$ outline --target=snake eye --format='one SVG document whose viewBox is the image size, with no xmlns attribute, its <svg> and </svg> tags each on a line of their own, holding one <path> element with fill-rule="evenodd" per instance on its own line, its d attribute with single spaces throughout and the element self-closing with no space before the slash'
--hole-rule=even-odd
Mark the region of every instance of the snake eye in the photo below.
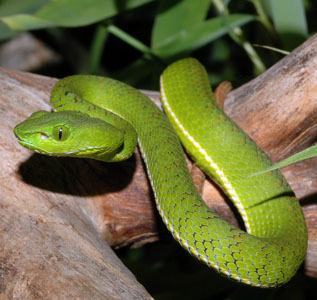
<svg viewBox="0 0 317 300">
<path fill-rule="evenodd" d="M 68 138 L 69 134 L 69 129 L 65 126 L 61 125 L 53 128 L 53 138 L 58 141 L 64 141 Z"/>
</svg>

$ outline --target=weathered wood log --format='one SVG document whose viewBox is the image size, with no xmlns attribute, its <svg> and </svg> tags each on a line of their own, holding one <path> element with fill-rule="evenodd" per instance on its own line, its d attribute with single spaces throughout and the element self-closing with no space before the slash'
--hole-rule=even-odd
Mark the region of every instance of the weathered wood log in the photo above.
<svg viewBox="0 0 317 300">
<path fill-rule="evenodd" d="M 45 109 L 50 110 L 47 102 L 50 89 L 56 80 L 35 75 L 18 73 L 0 70 L 0 114 L 1 160 L 0 195 L 0 299 L 48 299 L 52 300 L 69 299 L 85 300 L 90 299 L 152 299 L 143 286 L 139 284 L 131 272 L 125 267 L 95 228 L 90 220 L 88 209 L 94 201 L 101 201 L 100 193 L 113 191 L 102 188 L 102 177 L 99 183 L 101 190 L 93 187 L 93 178 L 98 177 L 98 169 L 89 167 L 89 165 L 78 160 L 62 160 L 34 155 L 18 146 L 12 130 L 17 123 L 26 117 L 34 110 Z M 128 179 L 120 182 L 123 186 L 129 181 L 130 175 Z M 101 172 L 111 172 L 111 167 Z M 81 197 L 89 193 L 91 197 Z M 132 162 L 131 174 L 134 163 Z"/>
<path fill-rule="evenodd" d="M 240 125 L 275 162 L 287 157 L 315 144 L 317 135 L 317 35 L 315 35 L 286 57 L 272 67 L 262 75 L 232 92 L 225 103 L 225 111 Z M 282 169 L 283 174 L 291 186 L 302 205 L 308 228 L 308 243 L 307 256 L 305 262 L 305 273 L 316 278 L 317 276 L 317 158 L 313 158 Z"/>
<path fill-rule="evenodd" d="M 41 109 L 50 110 L 48 102 L 50 89 L 57 80 L 31 74 L 0 70 L 1 99 L 0 103 L 1 163 L 0 191 L 1 233 L 0 240 L 4 295 L 38 292 L 50 299 L 66 299 L 67 295 L 76 295 L 77 299 L 100 299 L 107 293 L 109 299 L 146 299 L 150 297 L 116 258 L 100 235 L 112 246 L 117 247 L 128 245 L 135 247 L 158 239 L 158 217 L 143 164 L 137 150 L 133 158 L 118 164 L 109 164 L 88 160 L 46 157 L 31 153 L 18 145 L 12 131 L 13 127 L 33 112 Z M 259 77 L 229 94 L 225 104 L 225 111 L 276 161 L 303 149 L 314 143 L 316 135 L 316 111 L 317 102 L 315 94 L 317 83 L 317 36 L 314 36 L 303 45 Z M 309 229 L 309 245 L 305 268 L 306 275 L 317 276 L 317 207 L 316 202 L 317 184 L 316 159 L 311 159 L 282 170 L 302 204 Z M 203 194 L 204 200 L 229 222 L 237 224 L 234 214 L 220 191 L 207 180 Z M 158 93 L 146 93 L 154 100 L 158 101 Z"/>
</svg>

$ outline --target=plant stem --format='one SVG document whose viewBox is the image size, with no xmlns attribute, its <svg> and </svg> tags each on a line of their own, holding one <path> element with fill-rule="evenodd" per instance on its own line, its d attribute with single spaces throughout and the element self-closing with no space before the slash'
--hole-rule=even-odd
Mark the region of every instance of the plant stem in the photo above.
<svg viewBox="0 0 317 300">
<path fill-rule="evenodd" d="M 276 39 L 277 39 L 275 30 L 272 24 L 267 16 L 260 0 L 249 0 L 254 6 L 257 12 L 258 15 L 258 19 L 272 36 Z"/>
<path fill-rule="evenodd" d="M 141 52 L 151 54 L 151 49 L 144 44 L 127 33 L 114 25 L 112 25 L 112 24 L 108 26 L 108 31 L 125 42 Z"/>
<path fill-rule="evenodd" d="M 245 37 L 241 28 L 242 27 L 236 27 L 232 29 L 229 28 L 228 33 L 233 40 L 242 47 L 243 47 L 245 51 L 254 65 L 254 69 L 256 74 L 260 74 L 264 72 L 266 68 L 261 59 L 251 44 Z M 229 15 L 229 11 L 228 9 L 224 4 L 223 0 L 212 0 L 212 1 L 219 13 L 220 14 L 224 16 L 224 17 Z"/>
<path fill-rule="evenodd" d="M 103 24 L 99 24 L 99 25 L 96 30 L 94 35 L 91 48 L 90 65 L 89 70 L 90 74 L 97 74 L 99 71 L 100 67 L 100 63 L 102 56 L 102 55 L 104 48 L 105 43 L 109 34 L 108 27 Z"/>
</svg>

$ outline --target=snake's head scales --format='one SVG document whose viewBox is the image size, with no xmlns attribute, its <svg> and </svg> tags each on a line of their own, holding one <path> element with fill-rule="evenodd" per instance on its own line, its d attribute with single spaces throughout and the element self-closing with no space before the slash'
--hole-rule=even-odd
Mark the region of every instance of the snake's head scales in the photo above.
<svg viewBox="0 0 317 300">
<path fill-rule="evenodd" d="M 64 111 L 52 113 L 44 111 L 39 111 L 34 113 L 28 118 L 14 128 L 14 132 L 20 144 L 25 147 L 39 153 L 52 156 L 67 156 L 98 159 L 107 161 L 111 159 L 119 150 L 122 146 L 124 135 L 122 131 L 99 119 L 91 117 L 83 113 L 72 111 Z M 94 129 L 94 135 L 91 131 L 92 126 Z"/>
</svg>

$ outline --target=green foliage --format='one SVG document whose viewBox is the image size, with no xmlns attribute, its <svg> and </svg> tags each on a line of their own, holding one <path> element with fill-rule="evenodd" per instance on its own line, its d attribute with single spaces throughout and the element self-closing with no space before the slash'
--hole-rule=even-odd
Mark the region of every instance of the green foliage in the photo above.
<svg viewBox="0 0 317 300">
<path fill-rule="evenodd" d="M 191 52 L 226 34 L 232 28 L 243 25 L 254 19 L 254 17 L 250 15 L 245 15 L 233 14 L 226 17 L 216 17 L 202 22 L 198 22 L 187 28 L 183 28 L 174 35 L 169 35 L 165 38 L 159 40 L 155 43 L 152 44 L 152 49 L 153 53 L 161 58 L 169 58 L 181 54 Z M 159 29 L 164 31 L 164 26 L 159 26 Z M 153 37 L 155 40 L 155 36 L 153 33 Z"/>
<path fill-rule="evenodd" d="M 308 34 L 307 24 L 304 6 L 302 0 L 288 0 L 286 5 L 286 0 L 263 0 L 265 7 L 266 7 L 270 17 L 272 18 L 276 32 L 278 33 L 284 43 L 285 49 L 291 49 L 295 47 L 300 43 L 301 43 L 307 38 Z"/>
<path fill-rule="evenodd" d="M 124 1 L 110 0 L 53 0 L 3 0 L 0 4 L 0 13 L 2 24 L 2 28 L 0 28 L 0 39 L 4 39 L 14 35 L 19 32 L 22 31 L 61 26 L 69 27 L 84 26 L 115 16 L 123 11 L 131 9 L 152 1 L 154 0 L 128 0 Z"/>
<path fill-rule="evenodd" d="M 249 56 L 249 67 L 253 68 L 255 75 L 265 71 L 267 62 L 271 64 L 277 60 L 270 54 L 259 55 L 252 45 L 250 31 L 250 25 L 245 31 L 240 27 L 250 24 L 261 31 L 265 28 L 267 32 L 256 42 L 264 46 L 279 48 L 290 50 L 304 40 L 307 36 L 307 25 L 303 0 L 287 0 L 287 7 L 284 0 L 242 0 L 238 1 L 208 0 L 162 0 L 158 1 L 148 0 L 15 0 L 1 0 L 0 5 L 0 40 L 6 39 L 24 31 L 53 28 L 80 27 L 98 23 L 95 32 L 95 36 L 92 41 L 90 71 L 95 74 L 100 69 L 104 47 L 107 47 L 107 40 L 110 34 L 114 35 L 125 43 L 140 51 L 141 56 L 116 75 L 121 79 L 127 81 L 133 80 L 129 74 L 141 73 L 145 79 L 151 73 L 157 76 L 166 64 L 176 59 L 208 46 L 210 48 L 215 47 L 221 37 L 229 35 L 235 43 L 241 47 L 240 52 L 246 62 Z M 135 22 L 145 17 L 138 12 L 143 12 L 150 17 L 151 21 L 144 22 L 144 26 L 152 27 L 147 45 L 140 41 L 140 37 L 133 35 L 117 26 L 125 14 L 133 17 Z M 232 41 L 225 40 L 226 47 L 233 51 Z M 231 80 L 236 73 L 232 70 L 230 77 L 225 79 Z M 230 51 L 225 59 L 230 60 Z M 226 72 L 228 68 L 224 68 L 219 72 Z M 139 72 L 146 68 L 147 72 Z M 136 80 L 142 79 L 137 75 Z M 101 26 L 106 27 L 101 30 Z"/>
<path fill-rule="evenodd" d="M 210 0 L 198 0 L 194 1 L 190 0 L 174 1 L 165 0 L 160 2 L 152 31 L 151 40 L 151 49 L 154 54 L 161 58 L 168 58 L 193 51 L 224 35 L 237 26 L 241 26 L 253 20 L 255 16 L 249 15 L 235 14 L 228 16 L 223 16 L 206 19 L 210 6 Z"/>
<path fill-rule="evenodd" d="M 265 173 L 296 163 L 307 159 L 312 158 L 317 156 L 317 146 L 315 145 L 314 145 L 285 159 L 275 164 L 271 167 L 262 171 L 256 173 L 250 176 L 251 177 L 259 175 Z"/>
<path fill-rule="evenodd" d="M 213 0 L 162 0 L 158 1 L 148 0 L 1 0 L 0 4 L 0 40 L 4 40 L 24 31 L 46 29 L 49 34 L 56 36 L 56 32 L 48 29 L 57 28 L 76 28 L 96 24 L 91 44 L 90 65 L 89 69 L 91 73 L 98 73 L 102 68 L 102 57 L 107 47 L 111 47 L 107 41 L 112 34 L 141 53 L 136 59 L 132 59 L 127 65 L 116 73 L 111 75 L 133 84 L 141 82 L 150 77 L 154 83 L 162 69 L 170 62 L 181 57 L 187 56 L 202 49 L 208 49 L 205 59 L 205 64 L 217 72 L 211 81 L 216 82 L 225 77 L 229 80 L 235 80 L 238 61 L 235 58 L 237 50 L 242 59 L 242 65 L 248 65 L 243 74 L 244 79 L 236 80 L 237 85 L 264 71 L 267 67 L 281 57 L 266 51 L 255 49 L 251 43 L 256 42 L 264 47 L 279 48 L 290 50 L 300 44 L 308 35 L 304 4 L 302 0 L 288 0 L 285 6 L 285 0 L 243 0 L 235 1 Z M 129 18 L 128 22 L 123 22 L 123 26 L 132 20 L 133 25 L 142 21 L 149 33 L 144 44 L 141 31 L 132 34 L 127 30 L 122 30 L 119 25 L 125 18 Z M 227 54 L 223 61 L 218 61 L 213 58 L 220 47 L 224 47 Z M 233 60 L 230 67 L 223 65 L 231 59 Z M 230 36 L 232 40 L 226 38 L 220 41 L 220 37 Z M 219 69 L 213 68 L 216 63 Z"/>
</svg>

